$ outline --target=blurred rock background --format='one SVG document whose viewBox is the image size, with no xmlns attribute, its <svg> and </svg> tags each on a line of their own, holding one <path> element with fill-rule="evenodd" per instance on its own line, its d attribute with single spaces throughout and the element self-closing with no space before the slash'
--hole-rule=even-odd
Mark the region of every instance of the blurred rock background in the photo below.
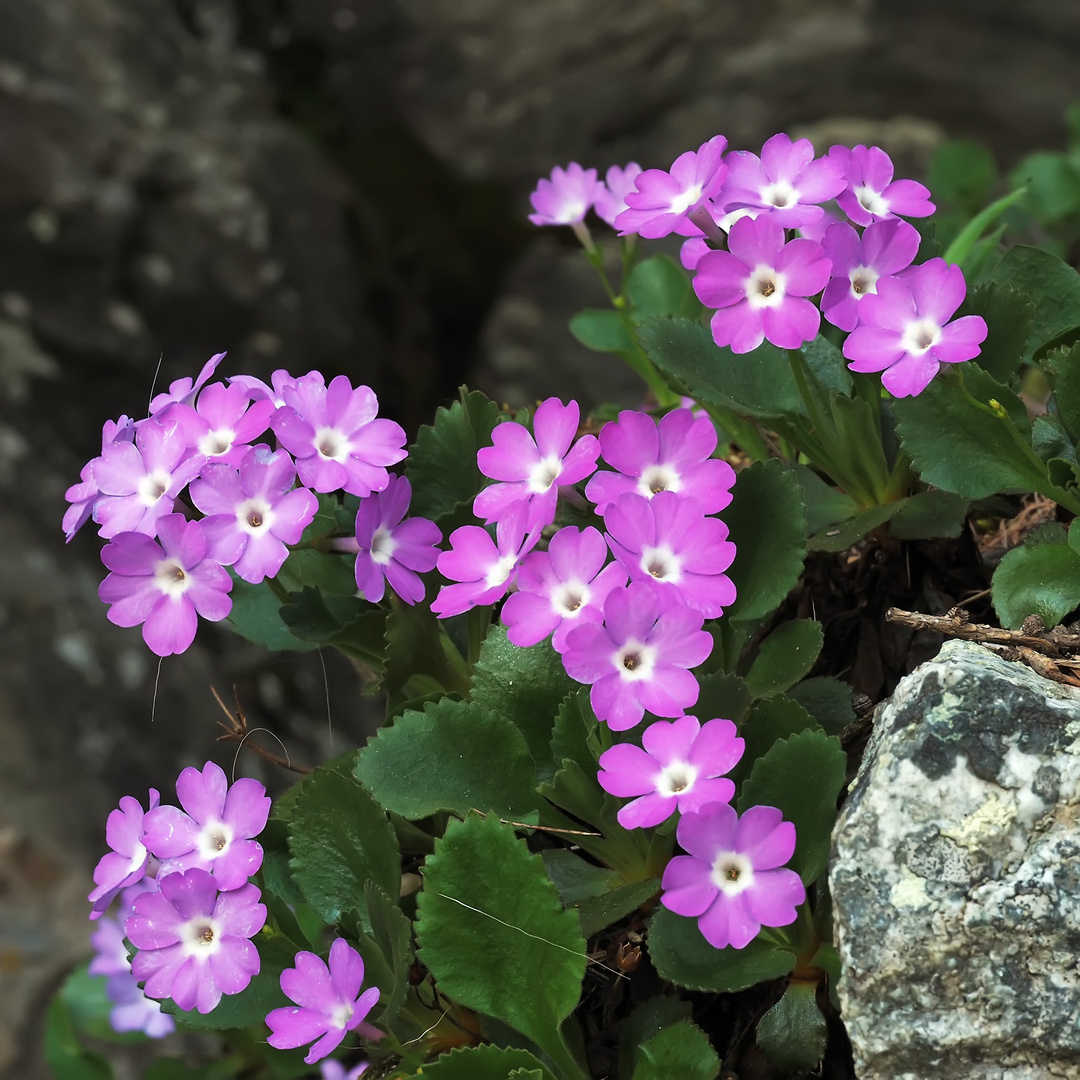
<svg viewBox="0 0 1080 1080">
<path fill-rule="evenodd" d="M 211 352 L 229 350 L 223 373 L 321 370 L 369 383 L 410 433 L 464 380 L 514 404 L 552 393 L 633 402 L 634 384 L 571 340 L 564 322 L 577 307 L 604 302 L 568 236 L 527 226 L 527 192 L 556 163 L 664 165 L 719 131 L 736 147 L 754 148 L 778 129 L 830 142 L 879 141 L 915 176 L 944 136 L 977 137 L 1007 166 L 1027 151 L 1064 144 L 1063 107 L 1079 98 L 1080 7 L 1067 0 L 776 0 L 765 7 L 725 0 L 14 0 L 0 5 L 0 743 L 0 1072 L 27 1079 L 47 1076 L 38 1047 L 45 1001 L 62 977 L 88 951 L 85 897 L 108 813 L 122 793 L 168 792 L 179 768 L 212 755 L 227 767 L 232 751 L 214 744 L 217 710 L 208 687 L 237 688 L 251 721 L 273 729 L 297 759 L 312 762 L 361 739 L 375 711 L 341 662 L 318 654 L 267 656 L 205 625 L 193 649 L 158 666 L 135 632 L 112 627 L 96 597 L 99 543 L 88 529 L 65 548 L 59 528 L 64 491 L 97 448 L 104 418 L 144 412 L 159 357 L 159 384 L 196 372 Z M 245 754 L 238 768 L 280 788 L 285 782 Z"/>
</svg>

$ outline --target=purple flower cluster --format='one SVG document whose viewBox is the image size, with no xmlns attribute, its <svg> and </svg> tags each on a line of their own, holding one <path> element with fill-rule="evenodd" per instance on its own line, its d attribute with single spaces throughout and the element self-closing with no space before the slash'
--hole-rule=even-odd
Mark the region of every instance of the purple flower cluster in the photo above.
<svg viewBox="0 0 1080 1080">
<path fill-rule="evenodd" d="M 263 849 L 256 839 L 267 823 L 271 803 L 262 784 L 247 777 L 229 785 L 222 768 L 208 761 L 201 771 L 191 767 L 182 770 L 175 787 L 180 806 L 160 805 L 158 792 L 151 789 L 146 813 L 136 799 L 126 796 L 109 816 L 106 834 L 111 851 L 101 858 L 94 872 L 91 919 L 99 922 L 91 940 L 96 952 L 88 973 L 107 977 L 106 993 L 115 1005 L 110 1018 L 115 1031 L 138 1031 L 160 1038 L 174 1030 L 173 1017 L 161 1012 L 159 1001 L 170 997 L 180 1009 L 209 1013 L 224 996 L 241 993 L 260 970 L 260 957 L 251 940 L 264 926 L 267 914 L 258 887 L 249 880 L 262 866 Z M 329 966 L 312 953 L 298 952 L 295 967 L 281 973 L 281 988 L 297 1007 L 272 1010 L 267 1017 L 271 1046 L 288 1049 L 316 1040 L 306 1059 L 311 1064 L 333 1051 L 350 1030 L 377 1041 L 383 1034 L 364 1021 L 381 994 L 374 986 L 360 993 L 365 967 L 358 953 L 340 938 L 330 947 Z M 101 916 L 118 897 L 119 909 L 116 919 Z M 130 962 L 125 938 L 138 950 Z"/>
<path fill-rule="evenodd" d="M 535 208 L 573 205 L 573 220 L 580 229 L 590 206 L 623 236 L 661 237 L 674 233 L 687 237 L 681 254 L 684 266 L 695 273 L 693 287 L 700 301 L 714 311 L 710 324 L 715 342 L 737 353 L 751 352 L 765 341 L 793 350 L 817 336 L 821 316 L 851 335 L 842 348 L 853 371 L 881 371 L 884 385 L 895 397 L 919 394 L 944 364 L 975 358 L 988 332 L 984 319 L 971 315 L 950 321 L 967 293 L 962 271 L 938 258 L 913 267 L 920 240 L 917 230 L 902 218 L 931 216 L 935 209 L 926 186 L 911 180 L 893 180 L 893 163 L 880 147 L 835 147 L 818 159 L 809 140 L 776 134 L 763 145 L 760 156 L 743 150 L 728 151 L 722 135 L 678 157 L 669 170 L 612 167 L 605 182 L 575 163 L 543 180 L 532 198 Z M 535 224 L 567 224 L 566 216 L 551 212 L 531 215 Z M 837 215 L 823 205 L 834 202 Z"/>
<path fill-rule="evenodd" d="M 258 889 L 248 878 L 260 868 L 264 852 L 255 838 L 266 825 L 271 804 L 261 783 L 243 778 L 230 786 L 220 766 L 208 761 L 202 770 L 185 768 L 176 783 L 181 808 L 159 804 L 158 792 L 151 790 L 146 813 L 136 799 L 126 796 L 108 818 L 106 835 L 111 851 L 101 858 L 94 872 L 91 919 L 101 919 L 93 940 L 97 954 L 89 973 L 108 975 L 107 993 L 117 1005 L 112 1018 L 116 1030 L 141 1030 L 158 1037 L 172 1029 L 171 1017 L 162 1016 L 155 1001 L 170 997 L 180 1008 L 205 1013 L 216 1007 L 223 994 L 239 994 L 259 970 L 259 955 L 250 940 L 267 920 Z M 119 921 L 100 917 L 118 896 L 121 908 Z M 124 936 L 139 950 L 128 966 Z"/>
<path fill-rule="evenodd" d="M 416 573 L 433 569 L 441 536 L 432 522 L 405 518 L 411 493 L 407 481 L 395 478 L 387 468 L 405 458 L 405 432 L 394 422 L 377 416 L 378 402 L 371 389 L 339 376 L 327 383 L 318 371 L 296 378 L 282 370 L 274 373 L 271 387 L 248 375 L 209 383 L 224 354 L 213 356 L 195 380 L 181 378 L 151 402 L 149 417 L 135 422 L 126 417 L 104 425 L 101 454 L 82 469 L 80 482 L 69 489 L 63 527 L 68 539 L 91 518 L 108 541 L 101 558 L 110 572 L 99 591 L 114 624 L 141 627 L 145 642 L 161 657 L 186 650 L 194 639 L 198 617 L 217 622 L 231 613 L 232 575 L 255 585 L 276 575 L 318 510 L 317 492 L 343 491 L 360 497 L 354 545 L 357 589 L 372 602 L 382 600 L 387 582 L 407 604 L 423 599 L 424 588 Z M 278 449 L 261 440 L 274 435 Z"/>
</svg>

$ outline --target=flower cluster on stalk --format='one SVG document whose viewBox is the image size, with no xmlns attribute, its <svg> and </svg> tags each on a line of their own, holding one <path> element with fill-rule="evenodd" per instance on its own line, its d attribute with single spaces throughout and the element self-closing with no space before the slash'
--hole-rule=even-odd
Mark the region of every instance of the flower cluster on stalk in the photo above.
<svg viewBox="0 0 1080 1080">
<path fill-rule="evenodd" d="M 759 154 L 729 149 L 723 135 L 679 156 L 668 170 L 611 167 L 606 182 L 574 162 L 541 181 L 533 197 L 533 207 L 574 205 L 573 226 L 590 250 L 594 245 L 584 220 L 590 207 L 622 236 L 660 237 L 675 233 L 684 237 L 682 264 L 694 273 L 693 288 L 700 301 L 713 311 L 710 330 L 716 343 L 740 354 L 755 351 L 764 341 L 793 350 L 817 337 L 822 317 L 849 334 L 842 348 L 852 370 L 881 373 L 886 390 L 898 397 L 920 394 L 944 364 L 975 358 L 988 331 L 981 316 L 953 317 L 967 293 L 962 271 L 938 257 L 913 266 L 920 244 L 919 232 L 904 219 L 929 217 L 936 210 L 927 187 L 913 180 L 894 178 L 892 161 L 880 147 L 834 147 L 818 158 L 810 141 L 777 134 L 766 141 Z M 569 224 L 558 215 L 537 213 L 530 219 L 540 225 Z"/>
</svg>

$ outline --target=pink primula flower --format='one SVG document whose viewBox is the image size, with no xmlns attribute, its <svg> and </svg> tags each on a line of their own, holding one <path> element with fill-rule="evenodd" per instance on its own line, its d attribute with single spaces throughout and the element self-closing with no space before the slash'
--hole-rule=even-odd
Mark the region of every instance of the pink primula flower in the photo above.
<svg viewBox="0 0 1080 1080">
<path fill-rule="evenodd" d="M 851 370 L 862 372 L 882 372 L 882 384 L 896 397 L 918 395 L 937 374 L 941 363 L 958 363 L 977 356 L 989 330 L 983 317 L 972 315 L 949 321 L 966 296 L 966 284 L 960 267 L 936 258 L 920 265 L 901 279 L 889 278 L 877 281 L 877 294 L 866 296 L 860 304 L 860 324 L 843 343 L 843 353 Z"/>
<path fill-rule="evenodd" d="M 250 393 L 242 386 L 214 383 L 204 387 L 195 405 L 177 403 L 170 405 L 159 414 L 162 420 L 179 420 L 183 426 L 188 443 L 211 463 L 224 462 L 237 467 L 251 444 L 268 429 L 275 406 L 270 400 L 262 399 L 252 402 Z"/>
<path fill-rule="evenodd" d="M 474 514 L 489 522 L 499 521 L 511 506 L 524 502 L 528 504 L 531 522 L 546 525 L 554 520 L 559 487 L 577 484 L 595 471 L 599 445 L 595 436 L 585 434 L 574 443 L 579 420 L 579 406 L 575 400 L 564 406 L 558 398 L 548 398 L 539 405 L 533 417 L 533 435 L 523 425 L 510 422 L 497 425 L 492 432 L 492 446 L 481 448 L 477 455 L 478 467 L 484 475 L 500 482 L 488 486 L 476 496 L 473 506 Z"/>
<path fill-rule="evenodd" d="M 922 184 L 909 179 L 893 180 L 894 168 L 890 157 L 879 147 L 870 147 L 860 144 L 853 148 L 833 145 L 827 157 L 838 165 L 844 174 L 847 186 L 837 197 L 837 203 L 854 224 L 862 226 L 897 215 L 905 217 L 924 217 L 932 215 L 936 208 L 930 200 L 930 191 Z"/>
<path fill-rule="evenodd" d="M 230 613 L 232 580 L 220 563 L 207 557 L 207 541 L 200 522 L 186 520 L 181 514 L 170 514 L 157 521 L 160 544 L 140 532 L 121 532 L 102 550 L 101 559 L 111 572 L 98 589 L 100 599 L 111 606 L 106 617 L 116 625 L 127 627 L 143 624 L 143 640 L 160 657 L 186 651 L 195 637 L 198 614 L 209 621 L 220 621 Z"/>
<path fill-rule="evenodd" d="M 84 465 L 80 473 L 80 482 L 68 488 L 65 494 L 66 501 L 72 504 L 65 513 L 62 522 L 66 543 L 70 541 L 75 534 L 93 515 L 95 505 L 100 495 L 99 488 L 93 477 L 93 467 L 97 458 Z M 135 422 L 125 415 L 120 417 L 117 421 L 106 421 L 102 430 L 102 450 L 116 442 L 133 442 L 135 435 Z"/>
<path fill-rule="evenodd" d="M 671 722 L 657 721 L 644 730 L 641 747 L 631 743 L 618 743 L 600 755 L 598 780 L 603 790 L 618 797 L 638 796 L 618 810 L 617 819 L 625 829 L 653 827 L 668 819 L 677 809 L 681 814 L 696 811 L 709 802 L 730 802 L 735 792 L 735 783 L 723 776 L 739 762 L 744 750 L 744 740 L 738 737 L 733 721 L 717 718 L 702 725 L 694 716 L 685 715 Z"/>
<path fill-rule="evenodd" d="M 766 339 L 780 348 L 794 349 L 816 337 L 820 323 L 819 310 L 807 297 L 820 292 L 829 281 L 831 265 L 819 243 L 799 238 L 785 242 L 784 228 L 770 214 L 756 219 L 742 218 L 733 225 L 729 237 L 729 251 L 712 251 L 701 257 L 693 284 L 701 303 L 716 310 L 710 323 L 715 344 L 730 347 L 734 353 L 748 353 L 757 348 Z"/>
<path fill-rule="evenodd" d="M 605 181 L 601 186 L 595 201 L 595 210 L 598 216 L 610 226 L 615 227 L 615 219 L 627 208 L 626 195 L 636 190 L 635 184 L 637 176 L 642 172 L 641 166 L 635 162 L 630 162 L 625 167 L 611 166 L 607 171 Z"/>
<path fill-rule="evenodd" d="M 149 412 L 152 417 L 173 403 L 192 404 L 203 385 L 212 377 L 226 353 L 222 352 L 211 356 L 194 380 L 188 376 L 170 383 L 168 392 L 163 392 L 152 399 L 149 406 Z"/>
<path fill-rule="evenodd" d="M 87 896 L 92 905 L 90 920 L 98 920 L 122 890 L 141 881 L 145 877 L 150 861 L 150 854 L 144 842 L 144 828 L 145 814 L 138 800 L 130 796 L 123 796 L 118 808 L 110 813 L 106 824 L 106 839 L 111 850 L 99 860 L 93 874 L 96 888 Z M 151 787 L 147 807 L 152 810 L 159 804 L 159 792 Z"/>
<path fill-rule="evenodd" d="M 752 806 L 740 817 L 727 803 L 711 803 L 681 816 L 677 829 L 678 844 L 689 854 L 673 857 L 663 873 L 661 903 L 676 914 L 698 918 L 698 925 L 705 939 L 716 948 L 743 948 L 758 934 L 762 926 L 784 926 L 796 921 L 796 907 L 805 901 L 805 889 L 797 873 L 782 868 L 794 853 L 796 837 L 794 824 L 782 820 L 781 810 L 767 806 Z"/>
<path fill-rule="evenodd" d="M 572 225 L 582 222 L 600 193 L 602 186 L 595 168 L 584 169 L 577 162 L 570 162 L 565 170 L 557 166 L 553 168 L 549 179 L 540 178 L 536 188 L 530 196 L 530 201 L 535 212 L 529 215 L 530 222 L 537 226 Z"/>
</svg>

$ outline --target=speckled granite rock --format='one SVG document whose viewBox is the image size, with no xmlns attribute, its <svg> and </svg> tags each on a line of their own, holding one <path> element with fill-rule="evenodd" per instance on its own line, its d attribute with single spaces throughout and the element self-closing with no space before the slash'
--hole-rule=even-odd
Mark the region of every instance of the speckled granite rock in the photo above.
<svg viewBox="0 0 1080 1080">
<path fill-rule="evenodd" d="M 862 767 L 837 824 L 830 878 L 843 971 L 838 990 L 860 1080 L 1035 1080 L 1080 1076 L 1080 828 L 1080 692 L 1045 680 L 1022 665 L 1006 662 L 978 645 L 952 641 L 899 685 L 892 699 L 879 708 Z"/>
</svg>

